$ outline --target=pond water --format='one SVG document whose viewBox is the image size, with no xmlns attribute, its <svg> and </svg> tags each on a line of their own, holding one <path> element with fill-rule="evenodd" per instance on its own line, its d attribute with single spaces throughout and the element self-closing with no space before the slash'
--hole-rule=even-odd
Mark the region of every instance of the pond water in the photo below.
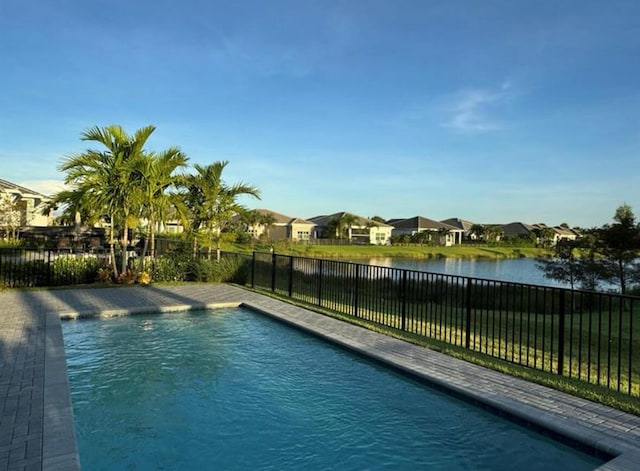
<svg viewBox="0 0 640 471">
<path fill-rule="evenodd" d="M 457 259 L 452 258 L 434 259 L 424 259 L 389 257 L 352 260 L 351 261 L 358 263 L 428 272 L 514 282 L 549 286 L 568 287 L 568 285 L 544 277 L 543 272 L 538 268 L 536 260 L 531 258 L 503 259 L 490 260 L 482 259 Z"/>
</svg>

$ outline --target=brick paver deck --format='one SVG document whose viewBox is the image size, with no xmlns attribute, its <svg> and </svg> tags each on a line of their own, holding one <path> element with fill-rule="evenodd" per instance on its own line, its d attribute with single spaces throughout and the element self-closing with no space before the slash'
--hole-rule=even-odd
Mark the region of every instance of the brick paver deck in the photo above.
<svg viewBox="0 0 640 471">
<path fill-rule="evenodd" d="M 184 286 L 20 291 L 0 291 L 0 470 L 78 470 L 79 464 L 60 322 L 60 317 L 75 317 L 81 315 L 122 315 L 130 313 L 243 304 L 349 348 L 363 353 L 486 405 L 615 457 L 598 469 L 609 471 L 640 469 L 640 417 L 635 416 L 476 366 L 324 316 L 234 286 L 218 284 L 197 284 Z"/>
</svg>

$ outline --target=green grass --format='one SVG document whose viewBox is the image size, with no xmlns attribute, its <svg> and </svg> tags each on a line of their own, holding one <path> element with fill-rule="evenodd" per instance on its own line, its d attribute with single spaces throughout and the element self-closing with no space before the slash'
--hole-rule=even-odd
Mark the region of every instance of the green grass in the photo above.
<svg viewBox="0 0 640 471">
<path fill-rule="evenodd" d="M 537 248 L 527 247 L 521 248 L 479 245 L 459 245 L 450 247 L 409 245 L 404 246 L 396 245 L 386 246 L 364 245 L 324 245 L 298 244 L 282 242 L 273 244 L 274 251 L 279 254 L 292 255 L 315 258 L 337 258 L 348 259 L 388 257 L 422 258 L 426 259 L 435 258 L 472 258 L 495 259 L 530 257 L 536 257 L 548 254 L 546 250 Z M 230 245 L 227 250 L 244 252 L 259 251 L 269 251 L 272 245 Z"/>
</svg>

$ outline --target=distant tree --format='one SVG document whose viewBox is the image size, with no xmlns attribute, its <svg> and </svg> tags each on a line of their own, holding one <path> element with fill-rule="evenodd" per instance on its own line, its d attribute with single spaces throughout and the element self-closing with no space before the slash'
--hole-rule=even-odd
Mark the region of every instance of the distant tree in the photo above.
<svg viewBox="0 0 640 471">
<path fill-rule="evenodd" d="M 635 217 L 631 208 L 627 205 L 622 205 L 617 209 L 614 218 L 614 223 L 605 225 L 600 228 L 581 230 L 582 235 L 577 241 L 559 241 L 556 245 L 553 259 L 538 262 L 546 277 L 570 283 L 572 287 L 577 282 L 582 289 L 597 289 L 600 282 L 605 281 L 618 284 L 621 294 L 626 294 L 630 283 L 640 283 L 640 266 L 637 261 L 640 254 L 640 225 L 636 223 Z"/>
<path fill-rule="evenodd" d="M 484 227 L 484 237 L 487 242 L 496 242 L 500 240 L 504 235 L 504 231 L 502 227 L 498 225 L 490 225 Z"/>
<path fill-rule="evenodd" d="M 470 229 L 470 235 L 476 239 L 480 240 L 484 239 L 485 232 L 485 228 L 486 227 L 481 224 L 473 224 Z"/>
<path fill-rule="evenodd" d="M 629 205 L 623 203 L 615 212 L 613 224 L 603 226 L 599 231 L 598 238 L 601 245 L 601 252 L 606 261 L 610 262 L 615 268 L 612 274 L 612 278 L 616 280 L 620 288 L 622 294 L 626 294 L 629 278 L 634 278 L 634 272 L 637 271 L 637 260 L 640 254 L 640 226 L 636 222 L 634 213 Z"/>
<path fill-rule="evenodd" d="M 446 245 L 448 236 L 450 234 L 450 230 L 445 227 L 443 227 L 438 229 L 439 243 L 441 245 Z"/>
<path fill-rule="evenodd" d="M 354 224 L 358 222 L 358 218 L 354 215 L 350 213 L 344 212 L 340 219 L 340 225 L 346 230 L 348 239 L 351 240 L 352 236 L 352 229 Z"/>
<path fill-rule="evenodd" d="M 20 225 L 21 221 L 19 199 L 11 197 L 10 195 L 0 194 L 0 228 L 4 229 L 5 235 L 8 239 L 12 240 L 17 238 L 17 230 Z"/>
<path fill-rule="evenodd" d="M 555 230 L 549 227 L 544 226 L 542 227 L 535 227 L 532 229 L 533 241 L 536 245 L 540 245 L 545 248 L 548 248 L 554 245 L 555 240 L 556 232 Z"/>
<path fill-rule="evenodd" d="M 432 231 L 428 231 L 415 232 L 415 233 L 411 235 L 410 240 L 412 243 L 421 244 L 431 244 L 432 240 Z"/>
<path fill-rule="evenodd" d="M 598 289 L 599 281 L 607 277 L 603 271 L 603 266 L 597 254 L 597 247 L 596 238 L 591 234 L 586 234 L 583 238 L 576 240 L 560 240 L 554 247 L 553 258 L 539 258 L 536 263 L 546 278 L 569 284 L 571 289 L 579 288 L 589 290 Z"/>
<path fill-rule="evenodd" d="M 256 210 L 249 210 L 244 212 L 241 216 L 242 221 L 247 227 L 252 235 L 252 238 L 256 238 L 257 229 L 260 224 L 261 217 L 262 215 Z"/>
<path fill-rule="evenodd" d="M 262 214 L 261 213 L 258 223 L 266 228 L 264 233 L 266 240 L 269 241 L 271 240 L 271 229 L 275 223 L 276 219 L 272 213 L 267 212 Z"/>
<path fill-rule="evenodd" d="M 378 215 L 371 217 L 370 219 L 373 221 L 381 223 L 385 223 L 385 220 L 380 216 L 376 216 Z"/>
</svg>

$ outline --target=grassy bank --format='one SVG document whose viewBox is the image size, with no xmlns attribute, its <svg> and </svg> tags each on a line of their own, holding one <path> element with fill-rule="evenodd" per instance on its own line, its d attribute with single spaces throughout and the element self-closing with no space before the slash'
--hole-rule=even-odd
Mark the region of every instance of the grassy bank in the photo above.
<svg viewBox="0 0 640 471">
<path fill-rule="evenodd" d="M 389 257 L 422 258 L 426 259 L 433 258 L 472 258 L 493 259 L 531 257 L 541 256 L 549 252 L 542 249 L 529 247 L 524 248 L 477 245 L 444 247 L 440 246 L 386 246 L 364 245 L 314 245 L 283 243 L 277 243 L 272 246 L 277 253 L 315 258 L 340 258 L 347 259 Z M 235 246 L 229 250 L 252 251 L 267 251 L 272 247 L 269 245 L 255 245 L 254 247 L 244 246 Z"/>
</svg>

